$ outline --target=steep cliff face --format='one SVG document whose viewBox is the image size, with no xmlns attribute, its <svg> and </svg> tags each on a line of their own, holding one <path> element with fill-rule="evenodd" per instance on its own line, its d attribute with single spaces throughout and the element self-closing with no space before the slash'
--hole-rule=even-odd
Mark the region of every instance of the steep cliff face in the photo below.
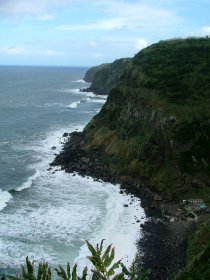
<svg viewBox="0 0 210 280">
<path fill-rule="evenodd" d="M 108 94 L 111 89 L 118 83 L 120 77 L 125 70 L 131 59 L 127 58 L 124 58 L 116 60 L 112 63 L 110 63 L 104 64 L 90 68 L 86 73 L 84 79 L 86 82 L 90 82 L 92 83 L 89 89 L 88 90 L 92 91 L 98 94 L 104 94 L 104 95 Z"/>
<path fill-rule="evenodd" d="M 151 187 L 164 192 L 170 197 L 201 196 L 210 202 L 210 92 L 210 38 L 194 39 L 163 41 L 147 48 L 137 54 L 127 66 L 116 87 L 111 90 L 107 101 L 98 115 L 89 123 L 85 129 L 86 138 L 84 148 L 89 151 L 93 151 L 98 148 L 104 151 L 102 160 L 112 169 L 124 175 L 128 175 L 144 181 Z"/>
</svg>

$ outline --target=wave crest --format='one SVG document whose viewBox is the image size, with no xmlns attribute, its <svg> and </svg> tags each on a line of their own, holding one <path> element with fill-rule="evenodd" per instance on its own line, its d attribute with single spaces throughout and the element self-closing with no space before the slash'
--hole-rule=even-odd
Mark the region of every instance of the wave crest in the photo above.
<svg viewBox="0 0 210 280">
<path fill-rule="evenodd" d="M 18 191 L 19 192 L 23 190 L 31 187 L 33 182 L 39 175 L 39 171 L 37 169 L 36 172 L 31 176 L 20 186 L 16 188 L 15 187 L 15 191 Z"/>
<path fill-rule="evenodd" d="M 9 192 L 5 191 L 2 191 L 0 188 L 0 210 L 4 209 L 9 201 L 12 197 L 12 196 Z"/>
</svg>

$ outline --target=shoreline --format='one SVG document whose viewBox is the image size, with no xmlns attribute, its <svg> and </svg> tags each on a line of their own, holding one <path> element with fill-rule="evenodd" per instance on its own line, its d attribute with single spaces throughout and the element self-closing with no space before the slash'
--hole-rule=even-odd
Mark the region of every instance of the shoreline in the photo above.
<svg viewBox="0 0 210 280">
<path fill-rule="evenodd" d="M 147 220 L 141 227 L 142 235 L 137 237 L 137 249 L 139 260 L 139 264 L 151 270 L 151 280 L 165 279 L 169 279 L 185 266 L 186 262 L 186 255 L 187 239 L 193 231 L 195 226 L 194 222 L 180 217 L 172 219 L 172 214 L 177 215 L 171 212 L 178 207 L 176 203 L 165 200 L 163 194 L 155 192 L 151 190 L 141 182 L 129 177 L 118 174 L 113 172 L 105 165 L 100 160 L 103 154 L 103 150 L 95 150 L 94 153 L 89 153 L 82 149 L 84 142 L 84 132 L 74 132 L 72 133 L 65 133 L 65 137 L 68 137 L 68 141 L 64 145 L 63 150 L 56 157 L 51 165 L 52 166 L 60 165 L 63 170 L 68 173 L 77 173 L 82 176 L 90 176 L 96 180 L 100 180 L 114 184 L 120 184 L 121 193 L 125 192 L 137 196 L 141 201 L 141 206 L 145 212 Z"/>
</svg>

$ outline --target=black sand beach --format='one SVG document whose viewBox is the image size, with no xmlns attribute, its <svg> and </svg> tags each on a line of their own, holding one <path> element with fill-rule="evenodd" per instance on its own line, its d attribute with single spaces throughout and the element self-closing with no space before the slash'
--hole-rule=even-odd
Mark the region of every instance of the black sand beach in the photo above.
<svg viewBox="0 0 210 280">
<path fill-rule="evenodd" d="M 117 173 L 111 172 L 109 168 L 101 162 L 102 150 L 97 150 L 93 153 L 88 153 L 82 148 L 84 136 L 84 132 L 74 132 L 70 134 L 66 133 L 64 136 L 68 138 L 61 153 L 57 155 L 54 161 L 51 165 L 53 166 L 60 165 L 66 172 L 73 173 L 77 173 L 83 176 L 90 176 L 97 180 L 101 180 L 115 184 L 118 183 L 121 185 L 121 193 L 125 192 L 132 194 L 141 199 L 141 205 L 144 209 L 147 217 L 147 221 L 141 227 L 142 236 L 139 237 L 137 245 L 139 254 L 139 264 L 147 268 L 151 269 L 151 279 L 171 279 L 179 270 L 183 268 L 186 262 L 186 252 L 187 240 L 195 226 L 194 222 L 189 220 L 184 213 L 184 209 L 180 209 L 179 203 L 166 200 L 162 194 L 153 191 L 147 187 L 143 181 L 137 181 L 134 179 Z"/>
</svg>

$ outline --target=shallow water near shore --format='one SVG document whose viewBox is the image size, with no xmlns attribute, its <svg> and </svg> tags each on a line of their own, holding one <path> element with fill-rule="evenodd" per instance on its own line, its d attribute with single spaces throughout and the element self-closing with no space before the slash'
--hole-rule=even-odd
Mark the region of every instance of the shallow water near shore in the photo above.
<svg viewBox="0 0 210 280">
<path fill-rule="evenodd" d="M 49 261 L 53 266 L 59 264 L 65 265 L 68 260 L 72 264 L 76 261 L 82 266 L 87 264 L 86 257 L 88 253 L 83 239 L 87 239 L 95 244 L 105 237 L 107 244 L 112 243 L 116 246 L 117 258 L 124 258 L 125 263 L 130 264 L 136 253 L 135 242 L 140 229 L 139 219 L 143 223 L 145 216 L 138 199 L 134 199 L 130 196 L 119 194 L 119 187 L 107 183 L 97 182 L 92 179 L 73 174 L 68 174 L 58 168 L 48 169 L 55 156 L 60 150 L 63 144 L 67 139 L 62 137 L 63 133 L 82 129 L 99 110 L 106 100 L 106 96 L 96 96 L 91 93 L 78 91 L 80 89 L 88 86 L 82 79 L 85 73 L 86 68 L 48 67 L 0 67 L 0 172 L 0 272 L 11 272 L 11 268 L 18 269 L 27 255 L 32 259 L 37 261 L 44 260 Z M 126 203 L 130 207 L 123 207 Z"/>
</svg>

